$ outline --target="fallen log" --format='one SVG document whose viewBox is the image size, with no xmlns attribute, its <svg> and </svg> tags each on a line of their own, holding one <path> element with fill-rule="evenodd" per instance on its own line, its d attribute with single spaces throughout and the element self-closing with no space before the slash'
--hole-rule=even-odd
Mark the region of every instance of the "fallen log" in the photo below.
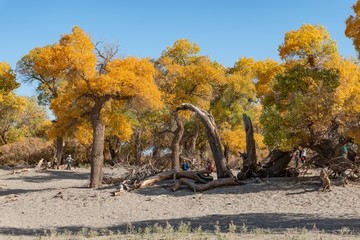
<svg viewBox="0 0 360 240">
<path fill-rule="evenodd" d="M 13 170 L 12 174 L 17 174 L 25 172 L 32 170 L 33 169 L 27 168 L 23 168 L 25 169 Z"/>
<path fill-rule="evenodd" d="M 204 183 L 208 182 L 205 179 L 201 178 L 200 174 L 209 174 L 211 173 L 206 170 L 202 170 L 198 171 L 175 171 L 177 172 L 172 171 L 164 172 L 150 177 L 142 181 L 136 185 L 136 188 L 144 188 L 155 184 L 160 181 L 165 180 L 176 179 L 183 178 L 192 179 L 198 182 Z"/>
<path fill-rule="evenodd" d="M 235 178 L 223 178 L 208 182 L 209 183 L 201 184 L 197 184 L 189 179 L 187 178 L 180 178 L 175 184 L 173 188 L 172 189 L 173 191 L 177 191 L 180 187 L 183 184 L 191 188 L 195 193 L 204 191 L 219 187 L 225 186 L 229 186 L 244 185 L 245 183 L 239 181 Z"/>
</svg>

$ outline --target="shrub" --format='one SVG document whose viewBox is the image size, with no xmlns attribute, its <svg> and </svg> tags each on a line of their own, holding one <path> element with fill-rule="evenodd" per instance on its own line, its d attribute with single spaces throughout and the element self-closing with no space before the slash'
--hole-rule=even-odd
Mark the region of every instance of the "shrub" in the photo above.
<svg viewBox="0 0 360 240">
<path fill-rule="evenodd" d="M 51 142 L 42 140 L 43 139 L 30 137 L 20 141 L 0 146 L 0 165 L 5 165 L 14 166 L 22 164 L 33 165 L 37 164 L 42 157 L 45 161 L 49 161 L 52 159 L 54 150 Z"/>
</svg>

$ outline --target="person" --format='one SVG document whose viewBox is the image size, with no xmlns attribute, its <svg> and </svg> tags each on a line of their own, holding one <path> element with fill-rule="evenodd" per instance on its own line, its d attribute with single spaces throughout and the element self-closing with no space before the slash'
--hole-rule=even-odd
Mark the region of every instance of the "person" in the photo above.
<svg viewBox="0 0 360 240">
<path fill-rule="evenodd" d="M 186 161 L 184 161 L 181 167 L 184 171 L 189 170 L 190 166 L 188 162 Z"/>
<path fill-rule="evenodd" d="M 295 165 L 296 169 L 298 169 L 300 158 L 301 157 L 301 153 L 300 149 L 296 149 L 294 153 Z"/>
<path fill-rule="evenodd" d="M 307 148 L 304 148 L 301 152 L 301 160 L 303 165 L 304 165 L 307 157 Z"/>
<path fill-rule="evenodd" d="M 348 154 L 348 151 L 346 143 L 342 148 L 342 156 L 345 158 L 347 158 Z"/>
<path fill-rule="evenodd" d="M 71 156 L 72 155 L 68 155 L 67 159 L 66 160 L 67 166 L 66 170 L 71 170 L 71 164 L 73 160 Z"/>
<path fill-rule="evenodd" d="M 206 163 L 206 164 L 205 168 L 208 173 L 207 175 L 210 175 L 208 174 L 212 173 L 213 169 L 211 162 L 208 160 Z"/>
</svg>

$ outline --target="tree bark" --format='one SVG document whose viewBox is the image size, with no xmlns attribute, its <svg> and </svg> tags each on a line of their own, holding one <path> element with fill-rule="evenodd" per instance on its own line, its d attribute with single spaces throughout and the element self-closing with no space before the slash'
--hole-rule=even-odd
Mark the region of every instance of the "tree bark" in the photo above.
<svg viewBox="0 0 360 240">
<path fill-rule="evenodd" d="M 196 120 L 195 122 L 195 126 L 194 130 L 191 134 L 187 139 L 183 138 L 182 140 L 184 147 L 183 154 L 185 154 L 185 156 L 191 159 L 194 159 L 196 156 L 196 142 L 198 138 L 199 134 L 199 124 Z"/>
<path fill-rule="evenodd" d="M 259 172 L 261 175 L 261 177 L 279 177 L 284 176 L 286 172 L 286 168 L 291 160 L 292 158 L 291 153 L 289 152 L 285 152 L 278 150 L 272 150 L 266 159 L 262 162 L 262 168 Z"/>
<path fill-rule="evenodd" d="M 190 110 L 196 113 L 201 120 L 205 126 L 207 136 L 210 147 L 215 161 L 217 173 L 217 178 L 224 178 L 233 177 L 233 175 L 228 167 L 227 167 L 221 144 L 220 139 L 217 128 L 213 116 L 207 112 L 193 105 L 188 103 L 184 103 L 177 107 L 175 111 L 186 110 Z"/>
<path fill-rule="evenodd" d="M 177 125 L 177 129 L 174 132 L 174 136 L 172 142 L 172 169 L 176 171 L 179 170 L 180 170 L 180 152 L 181 154 L 180 146 L 180 142 L 183 136 L 184 132 L 184 128 L 183 123 L 180 119 L 176 110 L 173 114 Z"/>
<path fill-rule="evenodd" d="M 160 181 L 173 179 L 174 175 L 176 179 L 181 178 L 187 178 L 192 179 L 196 181 L 205 183 L 205 181 L 201 178 L 200 178 L 198 174 L 205 174 L 210 173 L 205 170 L 200 170 L 202 171 L 170 171 L 161 173 L 148 178 L 139 183 L 136 187 L 137 188 L 144 188 L 155 184 Z"/>
<path fill-rule="evenodd" d="M 56 163 L 55 163 L 57 167 L 62 164 L 62 158 L 63 148 L 63 144 L 64 142 L 62 137 L 57 137 L 55 141 L 56 154 L 55 155 L 56 161 L 55 159 Z"/>
<path fill-rule="evenodd" d="M 109 149 L 109 150 L 111 157 L 112 160 L 115 164 L 118 160 L 119 154 L 121 146 L 121 142 L 119 138 L 115 136 L 111 136 L 108 141 Z"/>
<path fill-rule="evenodd" d="M 91 163 L 90 184 L 90 188 L 92 188 L 97 189 L 101 187 L 102 183 L 103 172 L 104 150 L 104 144 L 105 126 L 101 121 L 100 115 L 101 107 L 95 108 L 98 106 L 95 106 L 94 109 L 93 113 L 91 116 L 91 121 L 93 129 L 93 144 L 91 156 Z"/>
<path fill-rule="evenodd" d="M 223 186 L 227 186 L 244 185 L 244 183 L 238 181 L 234 178 L 230 177 L 232 178 L 223 178 L 208 182 L 209 183 L 201 184 L 197 184 L 195 183 L 191 180 L 187 178 L 180 178 L 178 182 L 175 185 L 176 188 L 173 188 L 173 191 L 176 191 L 179 187 L 181 184 L 187 185 L 189 187 L 195 192 L 200 192 Z"/>
<path fill-rule="evenodd" d="M 243 114 L 243 119 L 245 127 L 246 135 L 246 157 L 242 158 L 244 159 L 243 163 L 243 167 L 237 176 L 239 180 L 242 180 L 252 176 L 257 171 L 256 166 L 256 147 L 254 137 L 253 128 L 251 120 L 249 116 L 245 114 Z"/>
</svg>

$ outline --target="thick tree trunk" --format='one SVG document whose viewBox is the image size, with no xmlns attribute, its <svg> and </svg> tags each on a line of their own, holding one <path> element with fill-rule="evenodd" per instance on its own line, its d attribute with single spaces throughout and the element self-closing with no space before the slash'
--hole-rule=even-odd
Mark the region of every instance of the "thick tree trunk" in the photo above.
<svg viewBox="0 0 360 240">
<path fill-rule="evenodd" d="M 341 148 L 344 144 L 348 142 L 350 140 L 347 138 L 343 138 L 339 137 L 340 140 L 334 139 L 324 139 L 318 142 L 318 143 L 311 146 L 311 149 L 315 151 L 318 155 L 314 158 L 313 162 L 316 166 L 321 167 L 327 166 L 329 161 L 333 161 L 331 160 L 336 157 L 341 156 Z"/>
<path fill-rule="evenodd" d="M 142 153 L 141 144 L 141 140 L 140 138 L 141 134 L 141 130 L 138 128 L 136 128 L 134 134 L 135 139 L 135 143 L 136 165 L 141 165 L 141 151 Z"/>
<path fill-rule="evenodd" d="M 55 141 L 55 146 L 56 150 L 55 157 L 55 163 L 54 163 L 56 166 L 57 167 L 62 164 L 63 145 L 64 142 L 62 137 L 57 137 Z"/>
<path fill-rule="evenodd" d="M 174 114 L 174 118 L 176 122 L 177 126 L 177 128 L 174 132 L 174 136 L 172 142 L 172 169 L 176 171 L 179 170 L 180 170 L 180 152 L 181 154 L 180 146 L 180 142 L 183 136 L 184 131 L 184 127 L 182 122 L 179 117 L 177 112 L 175 110 Z"/>
<path fill-rule="evenodd" d="M 105 126 L 101 121 L 100 114 L 101 108 L 99 108 L 98 111 L 92 114 L 91 119 L 93 130 L 93 144 L 91 156 L 91 164 L 90 183 L 90 187 L 93 188 L 97 189 L 101 187 L 102 183 L 103 172 L 104 150 L 104 144 Z"/>
<path fill-rule="evenodd" d="M 195 128 L 194 131 L 186 140 L 185 142 L 183 138 L 184 145 L 184 149 L 183 153 L 185 153 L 186 157 L 191 158 L 189 159 L 194 159 L 196 155 L 196 142 L 198 138 L 199 134 L 199 124 L 196 120 L 195 124 Z"/>
<path fill-rule="evenodd" d="M 246 135 L 246 157 L 244 157 L 243 166 L 242 170 L 239 172 L 237 176 L 239 180 L 242 180 L 252 176 L 256 171 L 256 149 L 254 137 L 253 128 L 251 120 L 246 114 L 243 114 L 243 119 L 245 127 Z"/>
<path fill-rule="evenodd" d="M 233 176 L 229 168 L 227 167 L 224 155 L 223 154 L 222 148 L 219 135 L 217 129 L 213 116 L 207 112 L 193 105 L 188 103 L 184 103 L 177 107 L 175 111 L 186 110 L 190 110 L 196 113 L 201 120 L 205 126 L 207 136 L 210 147 L 215 161 L 217 173 L 217 178 L 224 178 L 233 177 Z"/>
<path fill-rule="evenodd" d="M 120 148 L 119 144 L 119 140 L 118 137 L 114 136 L 111 136 L 108 142 L 109 150 L 111 158 L 114 163 L 117 162 L 119 153 L 119 148 Z"/>
<path fill-rule="evenodd" d="M 289 152 L 285 152 L 278 150 L 272 150 L 266 159 L 262 162 L 262 169 L 259 171 L 261 175 L 261 177 L 279 177 L 284 176 L 286 172 L 286 168 L 291 160 L 292 158 L 291 153 Z"/>
</svg>

